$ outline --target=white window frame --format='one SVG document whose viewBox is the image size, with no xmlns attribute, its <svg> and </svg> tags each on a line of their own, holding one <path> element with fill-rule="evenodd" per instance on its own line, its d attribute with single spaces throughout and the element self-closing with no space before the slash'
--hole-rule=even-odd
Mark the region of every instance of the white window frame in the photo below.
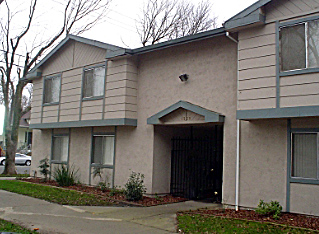
<svg viewBox="0 0 319 234">
<path fill-rule="evenodd" d="M 95 65 L 97 66 L 88 67 L 83 69 L 82 88 L 82 99 L 85 100 L 98 99 L 103 98 L 104 94 L 105 94 L 105 90 L 106 74 L 106 66 L 105 64 Z M 90 95 L 90 96 L 86 94 L 86 72 L 91 71 L 93 70 L 93 74 L 94 76 L 94 71 L 98 68 L 104 68 L 103 86 L 103 90 L 101 94 L 99 95 Z"/>
<path fill-rule="evenodd" d="M 51 146 L 52 144 L 51 151 L 51 163 L 58 164 L 68 164 L 69 159 L 70 143 L 70 139 L 69 134 L 53 134 L 52 137 L 52 142 Z M 65 161 L 61 160 L 54 159 L 54 150 L 55 144 L 54 146 L 55 142 L 54 144 L 56 138 L 65 138 L 66 136 L 68 140 L 67 141 L 67 154 L 66 159 Z"/>
<path fill-rule="evenodd" d="M 295 179 L 306 180 L 304 181 L 311 180 L 319 181 L 319 131 L 299 131 L 297 132 L 292 132 L 291 137 L 291 178 Z M 293 135 L 297 135 L 295 134 L 316 134 L 317 136 L 316 146 L 317 162 L 317 173 L 316 178 L 310 178 L 293 176 L 294 162 L 294 147 Z"/>
<path fill-rule="evenodd" d="M 43 105 L 49 105 L 58 104 L 60 102 L 61 88 L 61 74 L 53 76 L 45 77 L 43 83 Z M 49 100 L 50 101 L 46 100 L 47 95 L 49 95 L 49 92 L 51 93 L 51 96 L 53 96 L 52 93 L 52 85 L 51 88 L 50 86 L 51 90 L 49 90 L 51 91 L 46 90 L 46 83 L 48 82 L 52 82 L 53 79 L 59 79 L 59 87 L 57 101 Z"/>
</svg>

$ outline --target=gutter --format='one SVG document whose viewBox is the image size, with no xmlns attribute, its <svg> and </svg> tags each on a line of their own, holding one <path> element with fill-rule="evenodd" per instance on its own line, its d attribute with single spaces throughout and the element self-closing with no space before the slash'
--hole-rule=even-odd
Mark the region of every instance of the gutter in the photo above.
<svg viewBox="0 0 319 234">
<path fill-rule="evenodd" d="M 237 119 L 237 123 L 236 146 L 237 144 L 236 151 L 236 174 L 235 197 L 235 208 L 237 212 L 239 209 L 239 189 L 240 183 L 239 185 L 240 171 L 240 121 L 241 120 Z M 227 30 L 226 35 L 226 37 L 230 38 L 229 39 L 237 44 L 237 80 L 239 76 L 238 65 L 239 65 L 238 56 L 238 40 L 231 36 L 229 32 Z M 237 91 L 238 89 L 238 80 L 237 82 Z"/>
</svg>

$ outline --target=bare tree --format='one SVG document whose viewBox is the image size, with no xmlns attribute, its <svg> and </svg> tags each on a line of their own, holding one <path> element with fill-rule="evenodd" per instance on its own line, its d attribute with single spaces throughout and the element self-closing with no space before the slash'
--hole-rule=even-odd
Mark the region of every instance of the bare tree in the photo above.
<svg viewBox="0 0 319 234">
<path fill-rule="evenodd" d="M 142 16 L 137 22 L 137 31 L 140 37 L 141 42 L 143 46 L 157 43 L 163 40 L 168 40 L 194 34 L 208 30 L 216 27 L 216 23 L 217 17 L 211 17 L 211 9 L 212 7 L 209 0 L 204 0 L 196 6 L 191 2 L 176 0 L 149 0 L 144 7 L 142 12 Z"/>
<path fill-rule="evenodd" d="M 45 52 L 61 39 L 63 35 L 71 33 L 78 34 L 82 33 L 90 29 L 102 19 L 106 12 L 111 0 L 66 0 L 63 11 L 63 20 L 60 26 L 52 37 L 48 38 L 39 45 L 32 48 L 25 52 L 22 61 L 20 61 L 21 56 L 17 53 L 24 48 L 22 41 L 28 34 L 32 34 L 31 29 L 37 7 L 38 0 L 30 0 L 27 18 L 25 21 L 25 26 L 16 34 L 14 34 L 12 19 L 21 12 L 11 12 L 10 5 L 11 1 L 5 0 L 1 6 L 6 8 L 6 15 L 0 19 L 0 34 L 1 48 L 4 66 L 0 66 L 0 81 L 3 97 L 3 102 L 5 107 L 4 130 L 6 149 L 6 162 L 3 174 L 16 174 L 15 165 L 15 154 L 17 147 L 19 122 L 21 117 L 30 107 L 29 103 L 23 101 L 23 91 L 25 87 L 29 82 L 26 78 L 28 73 Z"/>
</svg>

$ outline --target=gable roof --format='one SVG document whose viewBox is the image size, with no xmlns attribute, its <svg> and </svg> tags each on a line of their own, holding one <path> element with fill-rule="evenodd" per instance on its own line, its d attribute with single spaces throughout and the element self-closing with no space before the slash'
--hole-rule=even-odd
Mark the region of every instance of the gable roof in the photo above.
<svg viewBox="0 0 319 234">
<path fill-rule="evenodd" d="M 225 116 L 222 115 L 213 111 L 208 110 L 204 108 L 185 101 L 180 101 L 176 103 L 163 110 L 152 116 L 147 119 L 147 123 L 150 124 L 161 124 L 161 122 L 160 118 L 161 118 L 171 113 L 180 108 L 191 111 L 197 114 L 201 115 L 205 117 L 205 122 L 216 123 L 220 122 L 224 122 Z"/>
<path fill-rule="evenodd" d="M 266 18 L 264 14 L 262 13 L 261 8 L 270 2 L 272 1 L 270 0 L 259 0 L 253 4 L 237 14 L 229 19 L 223 24 L 226 30 L 228 30 L 243 26 L 246 26 L 252 24 L 264 24 Z"/>
<path fill-rule="evenodd" d="M 20 120 L 19 127 L 29 128 L 29 122 L 31 114 L 31 111 L 26 112 L 23 116 L 22 116 Z"/>
<path fill-rule="evenodd" d="M 38 74 L 37 70 L 49 59 L 69 41 L 72 40 L 104 49 L 106 49 L 108 51 L 113 51 L 121 49 L 123 49 L 124 48 L 113 45 L 90 39 L 82 37 L 69 34 L 53 49 L 33 68 L 30 70 L 29 75 L 27 78 L 29 77 L 30 78 L 36 76 L 41 76 L 41 74 Z"/>
</svg>

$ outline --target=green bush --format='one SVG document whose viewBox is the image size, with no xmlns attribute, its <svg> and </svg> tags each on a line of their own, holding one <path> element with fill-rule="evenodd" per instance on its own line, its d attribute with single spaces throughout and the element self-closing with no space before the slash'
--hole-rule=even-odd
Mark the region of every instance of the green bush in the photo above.
<svg viewBox="0 0 319 234">
<path fill-rule="evenodd" d="M 120 187 L 122 186 L 116 187 L 118 186 L 114 186 L 114 188 L 111 188 L 110 191 L 109 195 L 112 196 L 114 196 L 118 194 L 125 194 L 125 190 Z"/>
<path fill-rule="evenodd" d="M 48 158 L 43 158 L 45 159 L 40 160 L 40 166 L 39 164 L 40 172 L 44 177 L 44 181 L 47 181 L 48 175 L 50 174 L 49 167 L 50 167 L 49 160 Z"/>
<path fill-rule="evenodd" d="M 53 177 L 58 184 L 63 187 L 64 186 L 70 186 L 75 184 L 77 171 L 74 170 L 74 166 L 70 168 L 63 165 L 56 168 L 53 174 Z"/>
<path fill-rule="evenodd" d="M 146 188 L 144 185 L 144 174 L 132 172 L 126 184 L 125 185 L 125 193 L 124 191 L 127 200 L 132 201 L 137 201 L 142 199 L 143 198 L 143 194 L 146 192 Z"/>
<path fill-rule="evenodd" d="M 282 206 L 281 206 L 278 201 L 272 201 L 269 203 L 267 203 L 262 200 L 260 200 L 258 207 L 255 212 L 258 214 L 262 215 L 266 215 L 268 216 L 272 215 L 274 219 L 279 219 L 282 210 Z"/>
<path fill-rule="evenodd" d="M 107 191 L 109 187 L 105 182 L 100 182 L 97 184 L 97 188 L 98 188 L 103 192 Z"/>
</svg>

